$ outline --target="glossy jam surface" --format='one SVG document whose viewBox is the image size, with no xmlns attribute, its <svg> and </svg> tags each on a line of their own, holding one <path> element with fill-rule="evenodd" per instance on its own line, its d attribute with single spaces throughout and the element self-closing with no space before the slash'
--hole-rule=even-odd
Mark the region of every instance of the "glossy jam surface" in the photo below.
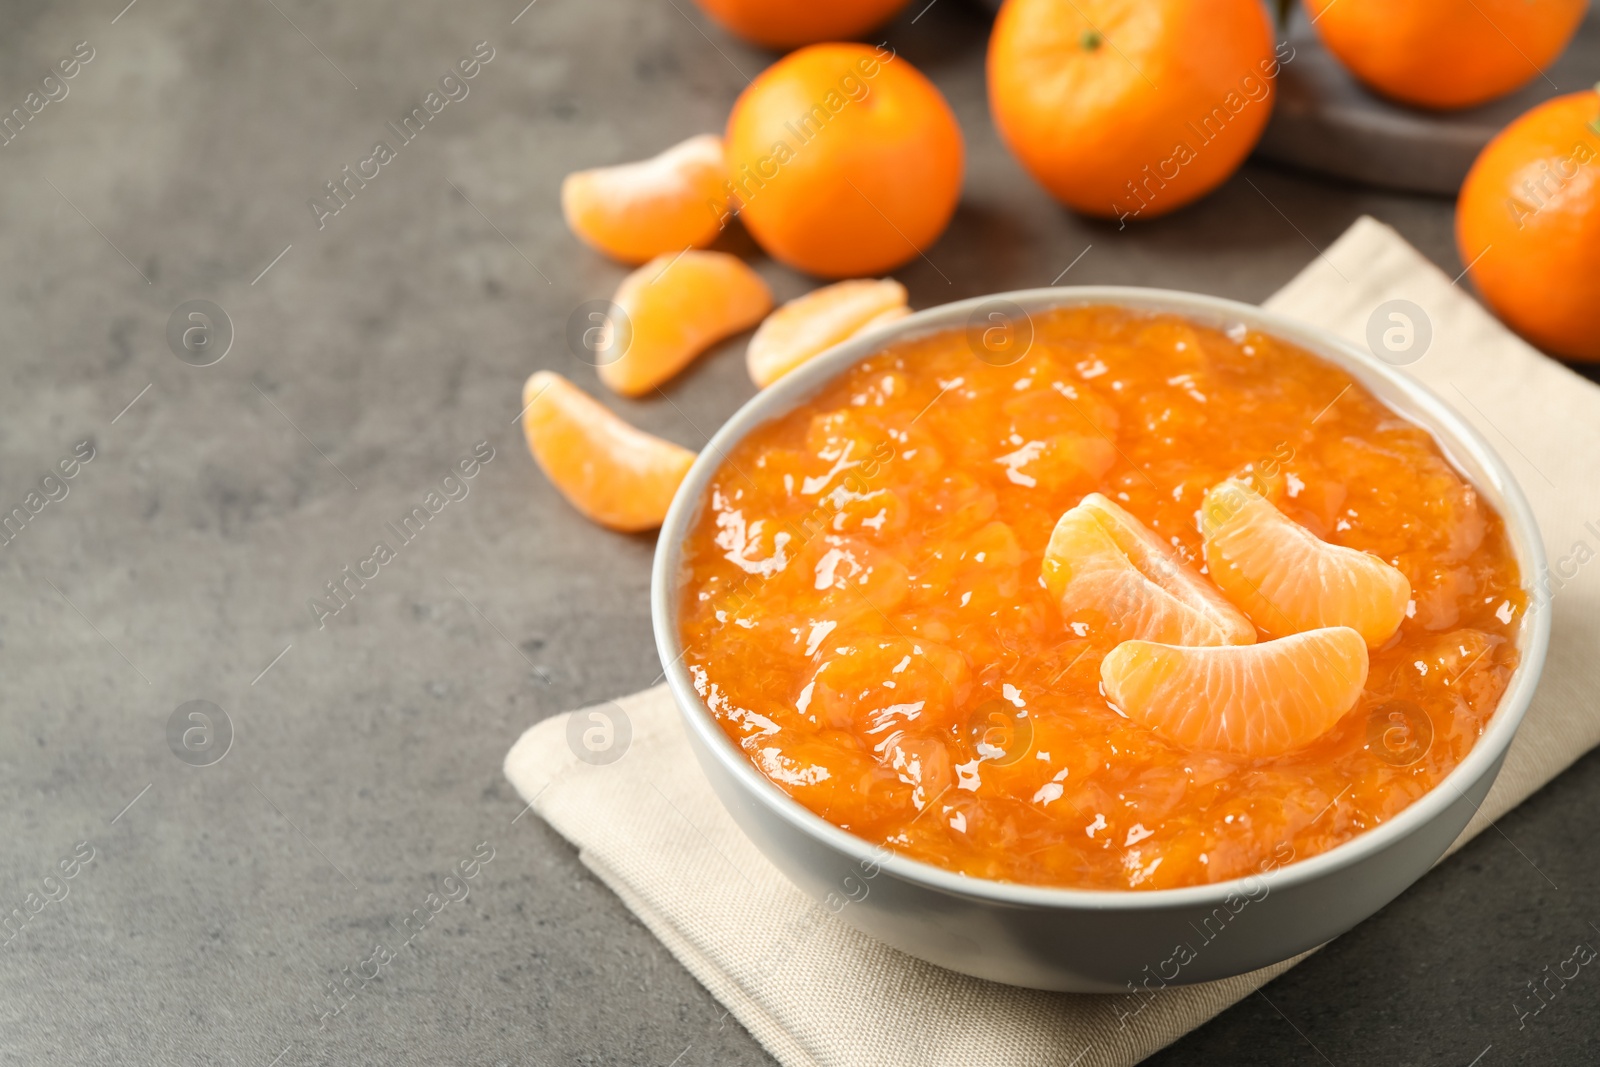
<svg viewBox="0 0 1600 1067">
<path fill-rule="evenodd" d="M 1516 663 L 1515 636 L 1526 602 L 1502 521 L 1443 456 L 1428 432 L 1394 414 L 1342 371 L 1289 344 L 1237 327 L 1223 332 L 1175 318 L 1094 306 L 1034 315 L 1032 347 L 1008 366 L 961 330 L 902 341 L 856 365 L 799 408 L 757 429 L 726 457 L 686 543 L 680 618 L 683 659 L 707 707 L 760 772 L 815 813 L 871 842 L 967 876 L 1096 889 L 1159 889 L 1237 878 L 1322 852 L 1395 816 L 1456 766 L 1483 732 Z M 1121 715 L 1102 695 L 1099 664 L 1116 642 L 1093 612 L 1066 620 L 1040 581 L 1040 562 L 1057 518 L 1092 490 L 1114 499 L 1205 573 L 1196 513 L 1205 490 L 1232 475 L 1249 476 L 1289 516 L 1327 541 L 1370 552 L 1400 568 L 1414 596 L 1400 631 L 1371 653 L 1368 683 L 1356 707 L 1310 746 L 1277 758 L 1249 759 L 1186 751 Z"/>
</svg>

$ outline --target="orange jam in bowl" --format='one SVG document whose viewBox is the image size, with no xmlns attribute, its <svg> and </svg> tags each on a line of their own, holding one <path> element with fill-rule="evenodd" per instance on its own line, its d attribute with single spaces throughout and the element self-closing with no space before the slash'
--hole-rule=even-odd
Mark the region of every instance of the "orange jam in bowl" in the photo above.
<svg viewBox="0 0 1600 1067">
<path fill-rule="evenodd" d="M 1516 633 L 1528 603 L 1503 521 L 1447 460 L 1430 434 L 1387 408 L 1344 371 L 1284 341 L 1240 327 L 1220 331 L 1179 317 L 1096 305 L 1033 314 L 1033 343 L 1017 361 L 998 367 L 958 329 L 900 340 L 843 372 L 804 403 L 749 433 L 724 457 L 684 544 L 679 624 L 684 664 L 706 707 L 760 773 L 814 813 L 874 844 L 970 877 L 1096 890 L 1170 888 L 1240 878 L 1325 851 L 1393 817 L 1447 776 L 1482 734 L 1517 663 Z M 1047 557 L 1059 519 L 1080 504 L 1121 513 L 1186 574 L 1221 641 L 1261 646 L 1299 631 L 1209 572 L 1201 509 L 1229 478 L 1267 501 L 1317 549 L 1345 545 L 1400 589 L 1390 623 L 1374 632 L 1339 631 L 1367 661 L 1348 693 L 1355 703 L 1304 743 L 1263 753 L 1246 743 L 1184 743 L 1128 714 L 1108 697 L 1101 667 L 1128 652 L 1129 603 L 1064 602 Z M 1176 712 L 1214 715 L 1204 692 Z"/>
</svg>

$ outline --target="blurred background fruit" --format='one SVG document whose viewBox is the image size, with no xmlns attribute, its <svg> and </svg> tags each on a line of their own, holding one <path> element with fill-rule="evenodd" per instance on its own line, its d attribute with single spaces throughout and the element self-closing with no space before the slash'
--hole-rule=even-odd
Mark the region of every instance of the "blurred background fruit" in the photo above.
<svg viewBox="0 0 1600 1067">
<path fill-rule="evenodd" d="M 721 138 L 711 133 L 692 137 L 646 160 L 568 174 L 561 188 L 562 211 L 571 230 L 593 247 L 625 263 L 642 263 L 662 253 L 675 253 L 689 247 L 702 247 L 714 240 L 727 218 L 726 171 Z"/>
<path fill-rule="evenodd" d="M 1588 0 L 1306 0 L 1313 24 L 1323 43 L 1355 76 L 1375 91 L 1405 103 L 1439 109 L 1461 108 L 1483 103 L 1510 92 L 1532 80 L 1566 48 L 1588 8 Z"/>
<path fill-rule="evenodd" d="M 990 110 L 1000 137 L 1031 176 L 1064 205 L 1087 215 L 1141 220 L 1157 218 L 1201 198 L 1226 181 L 1250 154 L 1379 185 L 1460 195 L 1458 246 L 1487 305 L 1530 340 L 1560 357 L 1600 361 L 1600 332 L 1583 319 L 1600 294 L 1595 212 L 1600 130 L 1587 115 L 1600 97 L 1585 92 L 1511 120 L 1592 61 L 1598 39 L 1585 0 L 1417 0 L 1398 5 L 1350 0 L 983 0 L 997 12 L 986 55 Z M 696 0 L 712 18 L 749 40 L 775 48 L 805 45 L 769 66 L 738 95 L 723 136 L 695 135 L 649 159 L 571 173 L 561 187 L 568 226 L 586 243 L 624 264 L 649 264 L 625 282 L 616 299 L 640 315 L 628 353 L 598 368 L 602 381 L 626 395 L 641 395 L 667 380 L 705 348 L 750 326 L 771 303 L 763 282 L 733 256 L 695 253 L 665 285 L 661 274 L 685 251 L 710 246 L 736 213 L 764 252 L 791 268 L 826 279 L 870 279 L 913 260 L 944 233 L 960 199 L 965 162 L 963 134 L 941 92 L 889 45 L 806 41 L 862 33 L 900 12 L 906 1 Z M 876 319 L 867 306 L 885 300 L 888 317 L 909 313 L 899 283 L 886 279 L 823 288 L 785 306 L 763 323 L 746 352 L 752 378 L 762 386 Z M 1470 186 L 1461 182 L 1477 156 Z"/>
<path fill-rule="evenodd" d="M 1194 201 L 1227 179 L 1254 147 L 1271 113 L 1276 60 L 1269 17 L 1261 0 L 1006 0 L 994 25 L 988 56 L 989 103 L 1002 139 L 1023 165 L 1054 197 L 1077 211 L 1100 216 L 1154 218 Z"/>
<path fill-rule="evenodd" d="M 1456 226 L 1459 255 L 1469 267 L 1474 285 L 1491 308 L 1529 341 L 1555 355 L 1578 360 L 1600 360 L 1600 88 L 1563 96 L 1542 104 L 1507 127 L 1484 149 L 1464 183 L 1457 206 Z"/>
<path fill-rule="evenodd" d="M 824 41 L 855 38 L 880 25 L 906 6 L 908 0 L 695 0 L 700 8 L 731 32 L 754 43 L 776 49 L 786 49 Z"/>
<path fill-rule="evenodd" d="M 810 46 L 788 55 L 756 77 L 734 103 L 725 138 L 728 171 L 743 223 L 758 243 L 774 258 L 813 275 L 834 278 L 881 274 L 918 255 L 944 232 L 960 196 L 964 162 L 963 138 L 952 111 L 936 87 L 891 49 L 837 43 Z"/>
</svg>

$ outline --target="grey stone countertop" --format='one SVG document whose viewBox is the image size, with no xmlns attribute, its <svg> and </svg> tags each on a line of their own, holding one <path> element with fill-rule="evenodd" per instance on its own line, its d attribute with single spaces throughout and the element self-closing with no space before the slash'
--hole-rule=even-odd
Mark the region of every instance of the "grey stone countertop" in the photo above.
<svg viewBox="0 0 1600 1067">
<path fill-rule="evenodd" d="M 773 1062 L 536 817 L 522 818 L 500 762 L 521 731 L 546 715 L 642 687 L 658 675 L 646 604 L 652 539 L 598 532 L 569 509 L 532 466 L 514 420 L 525 375 L 552 366 L 598 393 L 593 373 L 567 353 L 566 318 L 581 301 L 610 295 L 624 271 L 578 245 L 562 225 L 556 191 L 567 170 L 635 158 L 722 123 L 735 94 L 771 57 L 728 38 L 682 0 L 477 0 L 424 4 L 318 0 L 17 0 L 0 11 L 0 109 L 31 112 L 0 152 L 0 505 L 19 504 L 86 441 L 92 454 L 0 551 L 0 911 L 46 899 L 0 946 L 0 1061 L 22 1064 L 763 1064 Z M 1599 933 L 1600 757 L 1588 757 L 1378 916 L 1152 1061 L 1161 1064 L 1574 1063 L 1600 1032 L 1600 977 L 1585 972 L 1519 1027 L 1527 986 Z M 961 0 L 909 8 L 884 34 L 949 95 L 969 142 L 964 202 L 944 239 L 899 273 L 917 305 L 1063 280 L 1182 287 L 1253 301 L 1264 299 L 1364 212 L 1385 220 L 1453 275 L 1450 203 L 1382 194 L 1254 163 L 1195 208 L 1126 229 L 1065 214 L 1029 182 L 995 139 L 983 92 L 984 15 Z M 692 447 L 751 394 L 738 340 L 704 357 L 656 400 L 606 402 L 639 425 Z M 307 205 L 483 41 L 478 74 L 335 215 L 318 220 Z M 307 604 L 477 448 L 477 475 L 335 616 L 318 620 Z M 326 991 L 464 860 L 476 877 L 339 1017 L 320 1027 Z M 214 301 L 232 325 L 226 358 L 201 368 L 174 357 L 168 325 L 188 300 Z M 216 704 L 232 726 L 227 755 L 208 766 L 185 765 L 168 745 L 169 724 L 188 701 Z M 757 257 L 780 299 L 812 283 Z M 78 50 L 70 80 L 40 83 Z"/>
</svg>

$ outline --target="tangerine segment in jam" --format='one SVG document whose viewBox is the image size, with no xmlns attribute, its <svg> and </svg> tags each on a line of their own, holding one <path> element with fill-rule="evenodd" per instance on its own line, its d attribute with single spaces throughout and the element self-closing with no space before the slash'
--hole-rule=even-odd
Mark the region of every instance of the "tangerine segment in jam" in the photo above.
<svg viewBox="0 0 1600 1067">
<path fill-rule="evenodd" d="M 1105 890 L 1166 888 L 1231 879 L 1324 851 L 1390 819 L 1436 784 L 1467 755 L 1496 708 L 1517 660 L 1514 637 L 1527 603 L 1502 521 L 1445 458 L 1429 434 L 1387 408 L 1343 371 L 1290 344 L 1240 326 L 1221 331 L 1173 316 L 1089 306 L 1034 315 L 1032 347 L 1008 366 L 991 365 L 959 329 L 901 341 L 849 369 L 808 402 L 751 432 L 725 459 L 686 543 L 680 620 L 684 660 L 707 707 L 762 774 L 814 812 L 866 840 L 970 877 Z M 1144 524 L 1200 576 L 1208 573 L 1198 517 L 1206 492 L 1232 476 L 1246 480 L 1288 517 L 1324 541 L 1370 553 L 1402 571 L 1412 591 L 1399 629 L 1369 651 L 1369 672 L 1355 707 L 1305 747 L 1257 759 L 1183 748 L 1123 715 L 1102 693 L 1100 663 L 1121 641 L 1117 604 L 1062 606 L 1042 581 L 1041 564 L 1058 518 L 1096 491 Z M 1237 605 L 1268 640 L 1281 627 Z"/>
</svg>

